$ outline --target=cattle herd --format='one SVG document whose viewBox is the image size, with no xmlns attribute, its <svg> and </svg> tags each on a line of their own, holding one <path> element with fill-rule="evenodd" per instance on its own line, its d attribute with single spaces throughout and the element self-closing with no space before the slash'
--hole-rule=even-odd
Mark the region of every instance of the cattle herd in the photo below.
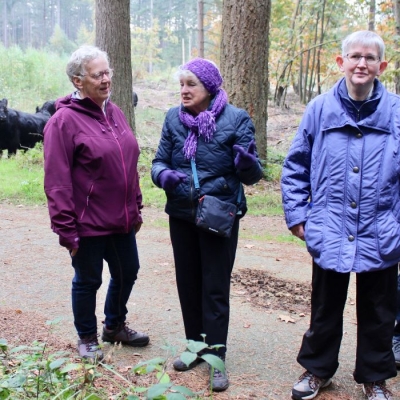
<svg viewBox="0 0 400 400">
<path fill-rule="evenodd" d="M 15 155 L 18 149 L 25 151 L 34 147 L 37 142 L 43 141 L 43 132 L 45 125 L 49 119 L 56 111 L 55 105 L 55 101 L 46 101 L 40 108 L 36 106 L 36 113 L 32 114 L 9 108 L 7 99 L 3 98 L 0 102 L 0 159 L 2 154 L 3 150 L 8 150 L 8 156 Z M 138 102 L 138 95 L 133 91 L 132 99 L 135 108 Z"/>
<path fill-rule="evenodd" d="M 18 149 L 25 151 L 30 148 L 34 147 L 36 143 L 43 140 L 43 132 L 45 125 L 49 119 L 56 111 L 54 101 L 47 101 L 40 108 L 36 107 L 36 113 L 32 114 L 12 109 L 8 107 L 8 100 L 4 97 L 0 102 L 0 155 L 3 150 L 7 150 L 9 155 L 15 155 Z"/>
</svg>

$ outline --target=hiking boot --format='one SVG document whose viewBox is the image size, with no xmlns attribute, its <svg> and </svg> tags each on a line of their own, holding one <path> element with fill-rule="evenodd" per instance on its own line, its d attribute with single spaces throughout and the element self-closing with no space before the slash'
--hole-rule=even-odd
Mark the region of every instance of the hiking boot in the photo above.
<svg viewBox="0 0 400 400">
<path fill-rule="evenodd" d="M 386 384 L 384 380 L 382 381 L 375 382 L 369 383 L 364 383 L 363 386 L 363 391 L 366 396 L 367 400 L 392 400 L 392 393 L 386 388 Z"/>
<path fill-rule="evenodd" d="M 188 365 L 187 365 L 182 361 L 180 357 L 177 357 L 173 362 L 173 366 L 175 370 L 180 371 L 187 371 L 192 369 L 196 367 L 196 366 L 204 361 L 202 358 L 198 357 L 192 362 Z"/>
<path fill-rule="evenodd" d="M 217 369 L 213 369 L 213 375 L 210 380 L 210 387 L 211 391 L 216 392 L 221 392 L 226 390 L 229 386 L 229 380 L 227 375 L 227 371 L 223 372 Z"/>
<path fill-rule="evenodd" d="M 104 357 L 103 353 L 100 348 L 97 337 L 97 334 L 90 335 L 83 337 L 78 340 L 78 352 L 80 356 L 85 359 L 90 359 L 94 361 L 101 361 Z"/>
<path fill-rule="evenodd" d="M 129 328 L 127 323 L 123 323 L 113 330 L 109 329 L 104 325 L 103 330 L 102 336 L 102 340 L 105 342 L 115 343 L 115 342 L 124 344 L 129 345 L 135 347 L 142 347 L 146 346 L 149 342 L 149 336 L 143 333 L 133 330 Z"/>
<path fill-rule="evenodd" d="M 292 389 L 292 399 L 299 400 L 307 400 L 312 399 L 317 396 L 318 393 L 321 388 L 324 388 L 331 384 L 332 380 L 331 378 L 325 379 L 320 378 L 308 371 L 307 371 L 301 375 L 297 383 L 295 383 Z"/>
<path fill-rule="evenodd" d="M 392 348 L 395 360 L 396 366 L 396 367 L 400 367 L 400 341 L 396 340 L 393 340 L 393 344 Z"/>
</svg>

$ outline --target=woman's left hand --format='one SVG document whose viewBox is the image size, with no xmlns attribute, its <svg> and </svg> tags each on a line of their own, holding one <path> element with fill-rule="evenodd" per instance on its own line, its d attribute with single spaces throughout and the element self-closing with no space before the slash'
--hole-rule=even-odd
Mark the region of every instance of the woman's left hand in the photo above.
<svg viewBox="0 0 400 400">
<path fill-rule="evenodd" d="M 257 159 L 255 153 L 256 146 L 254 140 L 252 140 L 249 145 L 247 151 L 242 147 L 238 145 L 234 145 L 233 148 L 237 153 L 237 154 L 234 161 L 235 167 L 239 170 L 244 170 L 249 168 L 253 166 L 257 161 Z"/>
</svg>

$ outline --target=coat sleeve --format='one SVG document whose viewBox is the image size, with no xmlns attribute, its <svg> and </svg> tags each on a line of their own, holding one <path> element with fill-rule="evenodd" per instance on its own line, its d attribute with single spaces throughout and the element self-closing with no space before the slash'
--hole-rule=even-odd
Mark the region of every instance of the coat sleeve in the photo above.
<svg viewBox="0 0 400 400">
<path fill-rule="evenodd" d="M 242 146 L 246 151 L 251 141 L 255 139 L 255 131 L 253 123 L 248 113 L 244 110 L 240 110 L 237 117 L 235 125 L 236 129 L 236 139 L 234 144 Z M 237 170 L 237 174 L 241 182 L 246 185 L 251 185 L 256 183 L 262 178 L 263 174 L 262 167 L 256 151 L 257 162 L 251 167 L 245 170 Z M 233 159 L 236 157 L 236 152 L 234 152 Z"/>
<path fill-rule="evenodd" d="M 79 237 L 76 228 L 76 222 L 77 218 L 73 196 L 72 179 L 71 174 L 73 162 L 74 145 L 71 137 L 70 130 L 66 130 L 66 124 L 62 117 L 58 116 L 50 119 L 46 125 L 44 132 L 44 188 L 47 199 L 52 228 L 55 233 L 59 235 L 59 239 L 60 245 L 70 249 L 79 247 Z"/>
<path fill-rule="evenodd" d="M 306 222 L 311 203 L 311 155 L 313 139 L 318 128 L 315 123 L 315 113 L 311 105 L 306 110 L 288 153 L 285 159 L 282 171 L 281 184 L 282 200 L 287 226 L 290 228 L 298 224 Z"/>
</svg>

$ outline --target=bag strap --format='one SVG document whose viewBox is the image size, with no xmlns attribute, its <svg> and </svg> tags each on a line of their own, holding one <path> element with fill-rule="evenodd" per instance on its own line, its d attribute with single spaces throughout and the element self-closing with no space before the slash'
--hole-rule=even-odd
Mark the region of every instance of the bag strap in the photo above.
<svg viewBox="0 0 400 400">
<path fill-rule="evenodd" d="M 191 166 L 193 174 L 195 189 L 199 191 L 200 191 L 200 188 L 198 176 L 196 166 L 195 160 L 192 157 L 191 162 Z M 240 185 L 237 201 L 237 206 L 239 206 L 241 199 L 242 192 L 241 183 Z M 238 209 L 238 214 L 242 214 L 241 210 Z"/>
<path fill-rule="evenodd" d="M 192 157 L 191 160 L 191 164 L 193 175 L 195 187 L 199 192 L 200 187 L 198 177 L 196 166 L 195 160 Z"/>
</svg>

